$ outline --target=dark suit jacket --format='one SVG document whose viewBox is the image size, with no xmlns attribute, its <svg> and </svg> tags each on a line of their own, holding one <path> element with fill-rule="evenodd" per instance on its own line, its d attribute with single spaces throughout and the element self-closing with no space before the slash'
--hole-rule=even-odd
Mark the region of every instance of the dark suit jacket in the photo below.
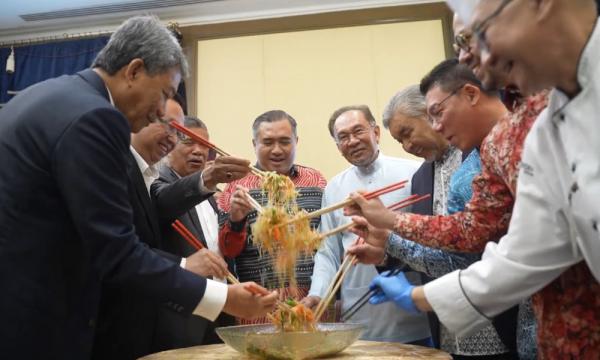
<svg viewBox="0 0 600 360">
<path fill-rule="evenodd" d="M 101 302 L 96 336 L 94 340 L 93 359 L 136 359 L 145 355 L 168 349 L 162 346 L 162 341 L 158 321 L 159 313 L 163 311 L 171 313 L 170 309 L 161 310 L 162 306 L 146 299 L 141 293 L 132 289 L 105 286 Z M 131 151 L 127 156 L 129 168 L 127 172 L 129 197 L 133 212 L 133 216 L 136 233 L 141 241 L 149 246 L 153 251 L 176 264 L 181 264 L 181 257 L 163 250 L 164 246 L 156 209 L 146 187 L 142 173 Z"/>
<path fill-rule="evenodd" d="M 200 172 L 195 173 L 183 178 L 177 175 L 174 170 L 167 166 L 161 166 L 159 177 L 152 186 L 152 192 L 159 209 L 161 220 L 161 228 L 164 235 L 164 249 L 174 254 L 186 257 L 191 255 L 197 251 L 171 227 L 172 222 L 178 219 L 200 240 L 204 247 L 207 247 L 206 240 L 195 206 L 202 201 L 208 201 L 218 215 L 219 210 L 213 196 L 207 197 L 199 190 Z M 172 312 L 161 311 L 159 314 L 157 330 L 160 334 L 159 339 L 161 347 L 165 349 L 187 347 L 204 344 L 214 343 L 220 341 L 214 332 L 215 326 L 233 325 L 234 319 L 226 314 L 221 314 L 214 323 L 199 317 L 185 317 Z M 229 266 L 230 271 L 233 272 L 233 260 L 226 260 Z"/>
<path fill-rule="evenodd" d="M 0 352 L 4 358 L 86 359 L 90 357 L 102 283 L 135 289 L 157 303 L 165 303 L 177 312 L 191 314 L 204 294 L 207 280 L 180 269 L 179 265 L 158 256 L 138 241 L 133 225 L 132 211 L 128 196 L 126 176 L 130 137 L 129 121 L 109 102 L 108 93 L 102 79 L 91 69 L 77 74 L 44 81 L 21 92 L 0 110 L 0 157 L 2 164 L 0 175 L 0 304 Z"/>
</svg>

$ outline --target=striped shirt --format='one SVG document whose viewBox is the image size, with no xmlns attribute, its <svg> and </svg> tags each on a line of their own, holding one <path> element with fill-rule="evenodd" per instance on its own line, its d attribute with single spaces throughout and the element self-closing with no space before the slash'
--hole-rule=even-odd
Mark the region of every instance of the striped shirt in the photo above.
<svg viewBox="0 0 600 360">
<path fill-rule="evenodd" d="M 313 256 L 298 256 L 295 272 L 298 288 L 298 294 L 290 293 L 288 281 L 281 285 L 279 279 L 283 276 L 274 270 L 272 257 L 266 253 L 260 254 L 258 249 L 253 243 L 251 226 L 256 220 L 257 213 L 254 209 L 247 217 L 243 223 L 231 223 L 228 218 L 228 212 L 230 208 L 230 201 L 237 184 L 249 189 L 250 195 L 262 205 L 266 205 L 268 197 L 261 192 L 261 178 L 251 173 L 245 177 L 228 184 L 218 202 L 221 212 L 220 219 L 219 246 L 224 256 L 235 259 L 236 274 L 241 282 L 253 281 L 269 289 L 282 289 L 284 296 L 302 297 L 307 294 L 314 265 Z M 314 169 L 294 164 L 289 175 L 297 190 L 297 203 L 299 208 L 311 212 L 320 209 L 323 190 L 326 185 L 326 180 L 320 172 Z M 312 218 L 311 227 L 316 229 L 319 225 L 321 218 Z"/>
</svg>

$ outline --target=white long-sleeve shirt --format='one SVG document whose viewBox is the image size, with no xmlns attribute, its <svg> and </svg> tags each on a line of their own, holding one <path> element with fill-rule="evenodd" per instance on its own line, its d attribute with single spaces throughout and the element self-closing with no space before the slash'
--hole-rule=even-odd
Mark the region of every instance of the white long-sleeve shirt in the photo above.
<svg viewBox="0 0 600 360">
<path fill-rule="evenodd" d="M 482 259 L 465 270 L 453 272 L 424 286 L 425 296 L 444 325 L 458 334 L 467 334 L 488 323 L 488 318 L 494 316 L 544 287 L 569 267 L 584 260 L 597 281 L 600 281 L 600 53 L 600 29 L 596 26 L 585 48 L 579 63 L 577 77 L 582 91 L 571 100 L 556 88 L 551 94 L 548 108 L 542 113 L 526 139 L 517 189 L 516 201 L 508 233 L 497 243 L 488 243 Z"/>
<path fill-rule="evenodd" d="M 405 179 L 411 179 L 420 164 L 417 161 L 388 157 L 380 153 L 373 163 L 365 167 L 352 166 L 334 177 L 328 184 L 322 197 L 322 208 L 347 199 L 348 193 L 359 190 L 374 190 Z M 400 310 L 392 303 L 388 303 L 375 306 L 368 304 L 355 314 L 349 321 L 367 324 L 368 329 L 362 334 L 362 339 L 384 341 L 408 342 L 430 337 L 426 316 L 409 314 Z M 341 263 L 343 253 L 358 238 L 353 233 L 345 232 L 326 238 L 314 258 L 314 267 L 309 295 L 318 296 L 323 298 Z M 345 278 L 341 288 L 342 310 L 346 310 L 368 290 L 370 282 L 377 274 L 376 266 L 359 264 L 351 269 Z M 320 232 L 326 232 L 351 221 L 349 217 L 344 217 L 342 208 L 321 216 Z M 380 197 L 386 205 L 394 204 L 410 195 L 410 182 L 403 188 Z"/>
</svg>

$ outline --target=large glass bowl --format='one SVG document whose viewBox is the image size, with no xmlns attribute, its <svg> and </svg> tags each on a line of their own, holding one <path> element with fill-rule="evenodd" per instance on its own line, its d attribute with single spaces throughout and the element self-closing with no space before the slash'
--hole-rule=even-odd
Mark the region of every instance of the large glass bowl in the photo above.
<svg viewBox="0 0 600 360">
<path fill-rule="evenodd" d="M 267 324 L 259 325 L 247 325 L 216 328 L 216 332 L 225 343 L 241 353 L 268 359 L 291 359 L 295 360 L 308 359 L 334 354 L 343 350 L 356 341 L 366 326 L 361 324 L 341 323 L 318 323 L 316 332 L 280 332 L 272 325 Z"/>
</svg>

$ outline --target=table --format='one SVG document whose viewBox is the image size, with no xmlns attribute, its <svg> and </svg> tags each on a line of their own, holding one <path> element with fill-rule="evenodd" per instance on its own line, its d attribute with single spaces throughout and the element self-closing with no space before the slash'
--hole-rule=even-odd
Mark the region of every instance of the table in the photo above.
<svg viewBox="0 0 600 360">
<path fill-rule="evenodd" d="M 447 360 L 452 359 L 450 355 L 440 350 L 413 345 L 387 342 L 361 341 L 357 341 L 342 352 L 324 359 L 382 360 L 407 360 L 418 359 Z M 139 360 L 232 360 L 255 359 L 239 353 L 232 348 L 224 344 L 198 346 L 187 348 L 172 350 L 146 356 Z"/>
</svg>

